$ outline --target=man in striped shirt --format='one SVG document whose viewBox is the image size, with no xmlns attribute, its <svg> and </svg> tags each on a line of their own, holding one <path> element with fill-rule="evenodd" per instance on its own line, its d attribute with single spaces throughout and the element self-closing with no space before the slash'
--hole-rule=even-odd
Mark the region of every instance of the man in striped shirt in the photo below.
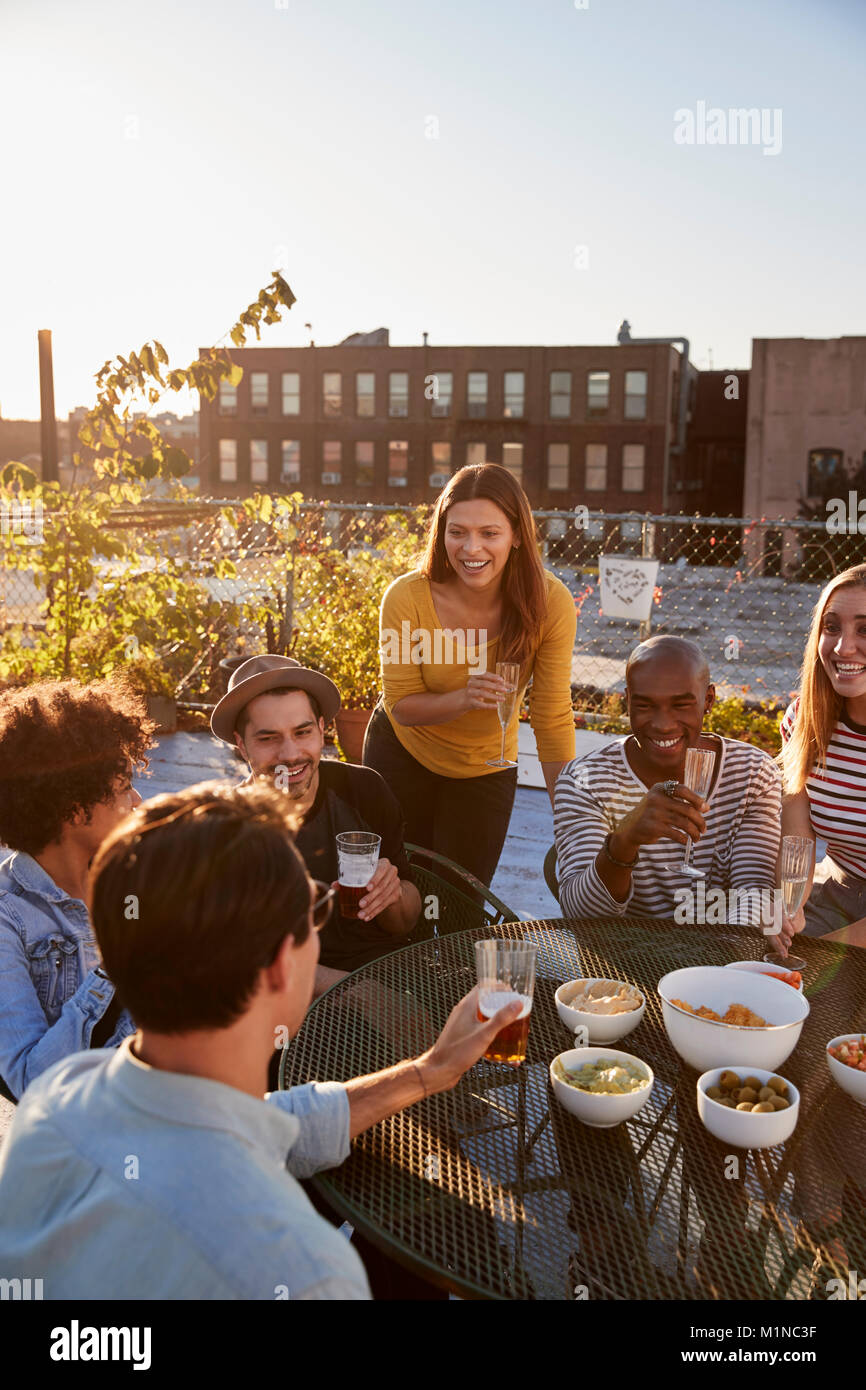
<svg viewBox="0 0 866 1390">
<path fill-rule="evenodd" d="M 775 890 L 781 814 L 781 777 L 771 757 L 746 742 L 703 733 L 701 724 L 716 699 L 705 658 L 696 643 L 668 635 L 644 641 L 630 655 L 626 669 L 627 706 L 632 734 L 565 766 L 557 780 L 554 819 L 561 906 L 570 918 L 630 913 L 711 924 L 738 921 L 763 927 L 768 937 L 779 932 L 780 918 Z M 691 747 L 715 751 L 713 778 L 705 803 L 683 784 L 686 751 Z M 707 875 L 698 881 L 680 872 L 687 838 L 693 842 L 690 863 Z"/>
</svg>

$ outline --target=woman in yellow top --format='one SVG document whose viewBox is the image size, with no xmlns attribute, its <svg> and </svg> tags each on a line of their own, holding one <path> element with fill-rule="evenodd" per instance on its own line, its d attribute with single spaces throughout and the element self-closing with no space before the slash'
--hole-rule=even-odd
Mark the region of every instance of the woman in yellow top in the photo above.
<svg viewBox="0 0 866 1390">
<path fill-rule="evenodd" d="M 558 772 L 575 754 L 571 693 L 571 666 L 576 627 L 575 602 L 564 585 L 541 567 L 535 524 L 526 494 L 507 469 L 495 464 L 466 467 L 455 474 L 437 501 L 420 568 L 394 581 L 385 593 L 379 617 L 384 695 L 368 724 L 363 761 L 381 774 L 403 807 L 406 840 L 450 857 L 490 885 L 505 840 L 517 782 L 516 766 L 500 770 L 486 764 L 501 752 L 501 731 L 496 704 L 506 685 L 495 673 L 497 661 L 520 664 L 517 699 L 506 732 L 506 758 L 516 761 L 519 707 L 531 676 L 530 717 L 551 802 Z"/>
</svg>

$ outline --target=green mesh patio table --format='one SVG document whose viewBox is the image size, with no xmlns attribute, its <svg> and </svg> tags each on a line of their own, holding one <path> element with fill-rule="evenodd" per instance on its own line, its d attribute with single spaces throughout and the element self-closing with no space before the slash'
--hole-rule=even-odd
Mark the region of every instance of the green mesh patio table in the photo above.
<svg viewBox="0 0 866 1390">
<path fill-rule="evenodd" d="M 621 918 L 510 923 L 452 934 L 397 950 L 351 975 L 316 1002 L 281 1060 L 281 1086 L 350 1078 L 380 1070 L 431 1046 L 454 1004 L 475 984 L 474 941 L 489 936 L 532 939 L 538 947 L 537 978 L 526 1062 L 517 1070 L 481 1061 L 450 1092 L 430 1097 L 359 1135 L 345 1164 L 312 1180 L 322 1198 L 385 1253 L 430 1280 L 464 1297 L 500 1299 L 802 1299 L 827 1296 L 829 1282 L 866 1267 L 866 1111 L 832 1082 L 825 1057 L 826 1042 L 842 1033 L 866 1031 L 866 950 L 798 937 L 807 965 L 803 980 L 811 1009 L 796 1049 L 779 1071 L 802 1092 L 798 1126 L 787 1143 L 766 1150 L 735 1150 L 711 1137 L 696 1115 L 696 1073 L 678 1058 L 666 1037 L 656 984 L 674 968 L 761 958 L 766 939 L 744 927 L 683 926 L 656 919 Z M 616 978 L 638 986 L 648 998 L 645 1017 L 618 1047 L 646 1061 L 656 1074 L 652 1096 L 637 1116 L 609 1130 L 590 1129 L 562 1109 L 549 1086 L 548 1063 L 573 1043 L 555 1008 L 557 985 L 578 976 Z"/>
</svg>

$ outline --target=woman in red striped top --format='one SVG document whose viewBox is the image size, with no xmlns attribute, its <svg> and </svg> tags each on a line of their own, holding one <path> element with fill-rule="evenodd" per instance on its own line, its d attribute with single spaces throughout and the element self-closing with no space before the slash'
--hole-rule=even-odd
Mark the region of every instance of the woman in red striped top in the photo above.
<svg viewBox="0 0 866 1390">
<path fill-rule="evenodd" d="M 783 748 L 781 756 L 784 784 L 782 834 L 826 839 L 831 866 L 830 877 L 813 892 L 811 878 L 806 902 L 793 919 L 785 918 L 781 936 L 776 939 L 784 953 L 795 931 L 866 946 L 866 565 L 858 565 L 836 576 L 824 589 L 815 608 L 804 655 L 799 698 L 788 709 L 781 725 Z"/>
</svg>

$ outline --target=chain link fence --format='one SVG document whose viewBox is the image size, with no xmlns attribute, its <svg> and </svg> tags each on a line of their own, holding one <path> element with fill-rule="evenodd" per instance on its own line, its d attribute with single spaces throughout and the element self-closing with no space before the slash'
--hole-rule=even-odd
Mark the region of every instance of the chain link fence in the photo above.
<svg viewBox="0 0 866 1390">
<path fill-rule="evenodd" d="M 865 558 L 861 537 L 828 535 L 826 525 L 815 521 L 614 514 L 577 509 L 535 512 L 545 564 L 568 586 L 580 614 L 572 669 L 577 705 L 623 689 L 624 659 L 635 644 L 650 633 L 688 636 L 704 648 L 719 695 L 740 695 L 748 701 L 770 698 L 786 703 L 795 687 L 812 609 L 823 584 L 838 571 Z M 377 603 L 390 574 L 376 573 L 376 560 L 403 564 L 423 539 L 430 509 L 390 505 L 302 504 L 289 545 L 272 524 L 250 519 L 239 502 L 190 502 L 166 503 L 117 514 L 116 527 L 136 553 L 138 577 L 173 566 L 226 611 L 220 639 L 233 651 L 289 650 L 306 614 L 306 641 L 295 654 L 308 660 L 314 629 L 310 605 L 326 605 L 331 582 L 335 601 L 356 608 Z M 18 557 L 14 564 L 0 536 L 0 632 L 5 640 L 31 646 L 38 641 L 45 595 Z M 130 572 L 128 562 L 97 561 L 93 586 L 113 584 Z M 350 564 L 352 581 L 346 593 L 346 565 L 321 564 L 327 554 Z M 320 569 L 313 589 L 304 577 L 315 556 Z M 404 540 L 400 555 L 386 544 L 397 529 Z M 197 694 L 191 685 L 182 695 L 202 698 L 201 682 Z"/>
</svg>

